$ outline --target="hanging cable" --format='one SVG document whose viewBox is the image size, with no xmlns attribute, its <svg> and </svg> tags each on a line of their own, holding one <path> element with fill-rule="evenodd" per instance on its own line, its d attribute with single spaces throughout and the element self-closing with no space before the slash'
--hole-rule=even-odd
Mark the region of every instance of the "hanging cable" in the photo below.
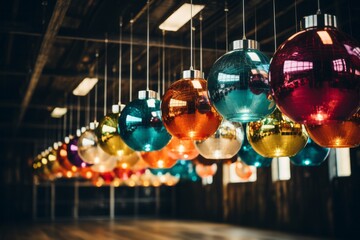
<svg viewBox="0 0 360 240">
<path fill-rule="evenodd" d="M 225 33 L 226 49 L 225 47 L 226 51 L 227 53 L 228 51 L 228 44 L 229 46 L 228 39 L 228 14 L 229 10 L 227 5 L 227 1 L 225 1 L 225 5 L 224 9 L 225 15 Z"/>
<path fill-rule="evenodd" d="M 298 1 L 294 0 L 294 5 L 295 19 L 295 32 L 298 32 L 298 27 L 297 12 L 297 2 Z"/>
<path fill-rule="evenodd" d="M 134 21 L 132 18 L 130 21 L 130 81 L 129 86 L 129 99 L 130 103 L 132 101 L 132 97 L 133 73 L 133 25 Z"/>
<path fill-rule="evenodd" d="M 120 36 L 119 43 L 120 41 L 119 50 L 119 79 L 118 96 L 118 103 L 120 106 L 121 102 L 122 84 L 122 30 L 123 24 L 122 15 L 120 18 L 119 28 L 120 26 Z"/>
<path fill-rule="evenodd" d="M 77 129 L 80 129 L 80 97 L 78 97 L 77 100 L 77 123 L 76 126 L 77 124 Z"/>
<path fill-rule="evenodd" d="M 70 112 L 69 121 L 69 134 L 70 136 L 73 132 L 73 105 L 70 105 L 69 108 Z M 70 104 L 72 101 L 70 96 L 70 98 Z"/>
<path fill-rule="evenodd" d="M 98 84 L 96 84 L 95 87 L 95 98 L 94 102 L 95 100 L 94 113 L 94 122 L 97 122 L 97 102 L 98 88 Z M 99 79 L 99 75 L 98 71 L 99 65 L 99 54 L 97 50 L 96 55 L 96 75 L 97 79 Z"/>
<path fill-rule="evenodd" d="M 191 43 L 190 50 L 190 70 L 193 70 L 194 69 L 193 64 L 193 20 L 192 16 L 193 10 L 193 1 L 191 0 L 190 15 L 190 45 Z"/>
<path fill-rule="evenodd" d="M 108 68 L 108 36 L 106 32 L 105 43 L 105 61 L 104 80 L 104 106 L 103 108 L 104 116 L 106 115 L 107 101 L 107 82 L 108 72 L 107 74 Z"/>
<path fill-rule="evenodd" d="M 61 140 L 61 120 L 60 118 L 57 122 L 57 128 L 56 139 L 58 142 L 60 138 Z"/>
<path fill-rule="evenodd" d="M 256 42 L 257 40 L 257 7 L 255 4 L 255 17 L 254 15 L 255 21 L 254 20 L 255 24 L 254 30 L 255 32 L 255 38 L 254 36 Z"/>
<path fill-rule="evenodd" d="M 162 33 L 163 38 L 162 41 L 162 94 L 166 93 L 165 92 L 165 30 L 163 30 Z"/>
<path fill-rule="evenodd" d="M 43 149 L 46 149 L 47 147 L 47 143 L 48 133 L 47 128 L 48 130 L 48 120 L 45 120 L 44 136 L 43 143 Z"/>
<path fill-rule="evenodd" d="M 349 22 L 350 23 L 349 26 L 349 30 L 350 36 L 354 37 L 353 36 L 353 32 L 352 27 L 353 29 L 352 24 L 353 26 L 352 15 L 351 10 L 350 1 L 347 1 L 348 5 L 347 3 L 348 10 Z"/>
<path fill-rule="evenodd" d="M 200 71 L 202 75 L 203 72 L 203 59 L 202 44 L 202 20 L 203 20 L 202 16 L 202 12 L 200 12 L 200 18 L 199 16 L 200 25 L 199 23 L 200 31 Z"/>
<path fill-rule="evenodd" d="M 41 25 L 42 23 L 42 30 L 44 34 L 46 30 L 46 15 L 48 2 L 45 0 L 44 0 L 41 2 L 42 8 L 42 20 Z"/>
<path fill-rule="evenodd" d="M 149 22 L 150 16 L 149 12 L 150 6 L 150 2 L 151 1 L 147 0 L 147 76 L 146 81 L 147 79 L 147 85 L 146 90 L 149 90 L 150 80 L 149 81 L 150 75 L 149 70 L 150 66 L 149 61 L 149 36 L 150 28 L 149 30 L 150 26 Z"/>
<path fill-rule="evenodd" d="M 86 113 L 85 126 L 90 122 L 90 94 L 88 94 L 87 97 L 87 106 L 86 111 L 87 109 Z"/>
<path fill-rule="evenodd" d="M 167 82 L 168 86 L 169 88 L 171 84 L 171 59 L 172 55 L 171 57 L 171 52 L 169 52 L 169 56 L 168 67 L 168 84 Z"/>
<path fill-rule="evenodd" d="M 67 113 L 64 114 L 64 120 L 63 131 L 63 135 L 64 139 L 66 137 L 67 121 Z M 65 93 L 65 107 L 66 109 L 68 105 L 67 102 L 67 93 Z"/>
<path fill-rule="evenodd" d="M 243 39 L 246 39 L 245 23 L 245 13 L 244 0 L 242 0 L 242 10 L 243 14 L 242 12 L 243 24 Z"/>
<path fill-rule="evenodd" d="M 193 66 L 195 70 L 196 68 L 196 52 L 197 54 L 196 49 L 196 33 L 195 29 L 196 31 L 195 27 L 192 28 L 193 36 L 193 49 L 194 47 L 193 54 Z"/>
<path fill-rule="evenodd" d="M 276 9 L 275 2 L 277 0 L 273 0 L 273 19 L 274 35 L 274 53 L 276 52 L 277 48 L 277 40 L 276 25 L 276 11 L 275 7 Z"/>
<path fill-rule="evenodd" d="M 160 48 L 158 48 L 158 65 L 157 63 L 158 68 L 158 72 L 157 87 L 157 91 L 159 94 L 160 97 L 161 95 L 161 61 Z"/>
<path fill-rule="evenodd" d="M 321 14 L 320 4 L 320 0 L 318 0 L 317 3 L 318 7 L 317 14 Z"/>
</svg>

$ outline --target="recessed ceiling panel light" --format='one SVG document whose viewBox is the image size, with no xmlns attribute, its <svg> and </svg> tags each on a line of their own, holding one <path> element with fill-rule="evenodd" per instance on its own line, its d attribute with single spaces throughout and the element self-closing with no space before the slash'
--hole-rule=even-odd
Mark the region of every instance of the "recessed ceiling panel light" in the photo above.
<svg viewBox="0 0 360 240">
<path fill-rule="evenodd" d="M 59 118 L 66 114 L 67 110 L 67 108 L 57 107 L 55 107 L 51 113 L 51 117 L 55 118 Z"/>
<path fill-rule="evenodd" d="M 177 31 L 193 17 L 202 10 L 205 6 L 206 5 L 192 5 L 192 17 L 191 14 L 191 4 L 185 3 L 167 18 L 159 27 L 161 29 L 167 31 Z"/>
<path fill-rule="evenodd" d="M 73 94 L 77 96 L 86 96 L 95 85 L 98 81 L 98 79 L 96 78 L 87 78 L 89 77 L 85 78 L 84 79 L 73 91 Z"/>
</svg>

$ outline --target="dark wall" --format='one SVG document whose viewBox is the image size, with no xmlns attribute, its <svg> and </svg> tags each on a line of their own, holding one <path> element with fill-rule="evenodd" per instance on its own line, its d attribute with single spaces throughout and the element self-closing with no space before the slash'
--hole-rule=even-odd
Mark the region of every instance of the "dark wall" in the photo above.
<svg viewBox="0 0 360 240">
<path fill-rule="evenodd" d="M 268 229 L 275 229 L 309 235 L 343 238 L 351 238 L 360 232 L 359 226 L 360 206 L 360 149 L 351 150 L 351 160 L 352 176 L 329 179 L 329 169 L 327 161 L 318 167 L 291 167 L 291 180 L 285 181 L 272 182 L 270 168 L 260 168 L 257 172 L 257 181 L 252 183 L 236 183 L 229 184 L 227 189 L 228 201 L 223 203 L 222 184 L 222 172 L 218 171 L 212 185 L 206 186 L 199 184 L 181 184 L 177 186 L 177 212 L 179 217 L 228 222 L 244 226 L 257 227 Z M 228 209 L 228 216 L 223 216 L 224 203 Z"/>
</svg>

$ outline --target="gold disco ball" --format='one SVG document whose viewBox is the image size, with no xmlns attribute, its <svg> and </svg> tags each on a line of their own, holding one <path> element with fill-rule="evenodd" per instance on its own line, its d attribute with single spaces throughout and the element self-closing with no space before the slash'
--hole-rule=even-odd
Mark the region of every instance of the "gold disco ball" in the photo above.
<svg viewBox="0 0 360 240">
<path fill-rule="evenodd" d="M 115 112 L 105 115 L 100 121 L 98 126 L 95 130 L 99 145 L 106 153 L 120 157 L 127 156 L 132 154 L 135 152 L 121 139 L 118 129 L 118 120 L 120 113 Z"/>
<path fill-rule="evenodd" d="M 277 109 L 267 117 L 261 120 L 253 122 L 248 122 L 246 131 L 247 137 L 250 144 L 257 153 L 264 157 L 270 158 L 279 157 L 290 157 L 296 155 L 299 151 L 305 147 L 308 139 L 308 135 L 304 126 L 291 120 L 283 114 Z"/>
</svg>

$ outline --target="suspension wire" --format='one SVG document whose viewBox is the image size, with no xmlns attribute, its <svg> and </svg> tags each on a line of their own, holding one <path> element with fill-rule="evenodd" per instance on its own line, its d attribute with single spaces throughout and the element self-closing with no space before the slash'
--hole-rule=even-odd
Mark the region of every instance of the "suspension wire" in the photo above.
<svg viewBox="0 0 360 240">
<path fill-rule="evenodd" d="M 132 99 L 132 95 L 133 79 L 133 25 L 134 21 L 132 18 L 130 21 L 130 75 L 129 92 L 129 100 L 131 103 Z"/>
<path fill-rule="evenodd" d="M 193 12 L 193 1 L 191 0 L 190 15 L 191 19 L 190 17 L 190 45 L 191 43 L 190 48 L 190 70 L 193 70 L 194 69 L 193 64 L 193 16 L 192 18 Z"/>
<path fill-rule="evenodd" d="M 119 106 L 121 103 L 122 85 L 122 34 L 123 20 L 121 15 L 120 20 L 119 27 L 120 32 L 120 36 L 119 55 L 119 78 L 118 95 L 118 102 Z"/>
<path fill-rule="evenodd" d="M 77 102 L 77 129 L 80 129 L 80 97 L 78 97 Z"/>
<path fill-rule="evenodd" d="M 255 4 L 255 41 L 257 41 L 257 7 Z"/>
<path fill-rule="evenodd" d="M 104 106 L 103 108 L 104 116 L 106 115 L 107 99 L 107 89 L 108 67 L 108 36 L 106 32 L 105 43 L 105 61 L 104 80 Z"/>
<path fill-rule="evenodd" d="M 195 70 L 196 68 L 196 56 L 197 52 L 195 48 L 196 48 L 196 28 L 194 27 L 192 28 L 193 36 L 193 44 L 194 48 L 193 53 L 193 64 Z"/>
<path fill-rule="evenodd" d="M 85 127 L 87 123 L 88 125 L 90 121 L 90 94 L 88 94 L 87 97 L 87 105 L 86 112 Z"/>
<path fill-rule="evenodd" d="M 44 0 L 41 2 L 42 8 L 42 20 L 41 25 L 42 23 L 42 30 L 44 34 L 46 30 L 46 24 L 47 8 L 48 2 L 45 0 Z"/>
<path fill-rule="evenodd" d="M 294 0 L 294 5 L 295 19 L 295 29 L 296 31 L 294 32 L 298 32 L 298 22 L 297 17 L 298 19 L 297 12 L 297 2 L 298 1 Z"/>
<path fill-rule="evenodd" d="M 321 14 L 320 4 L 320 0 L 318 0 L 317 3 L 318 7 L 317 14 Z"/>
<path fill-rule="evenodd" d="M 98 88 L 98 84 L 96 84 L 95 87 L 95 96 L 94 103 L 95 101 L 94 106 L 95 104 L 94 109 L 94 122 L 96 122 L 97 118 L 97 102 Z M 99 64 L 99 54 L 100 53 L 96 52 L 96 76 L 98 80 L 99 78 L 99 70 L 98 72 Z"/>
<path fill-rule="evenodd" d="M 274 35 L 274 53 L 276 52 L 277 48 L 277 39 L 276 24 L 276 11 L 275 7 L 276 9 L 275 2 L 277 0 L 273 0 L 273 19 Z"/>
<path fill-rule="evenodd" d="M 161 61 L 160 48 L 158 48 L 158 65 L 157 63 L 158 71 L 157 87 L 157 91 L 161 97 Z"/>
<path fill-rule="evenodd" d="M 73 125 L 72 127 L 73 123 L 73 105 L 69 105 L 70 114 L 69 119 L 69 133 L 70 135 L 73 131 Z M 72 103 L 72 99 L 71 101 L 72 98 L 70 96 L 70 103 Z"/>
<path fill-rule="evenodd" d="M 56 141 L 60 141 L 58 140 L 61 139 L 61 120 L 60 118 L 57 122 L 57 128 L 56 137 Z"/>
<path fill-rule="evenodd" d="M 167 82 L 168 86 L 169 88 L 170 86 L 172 81 L 171 80 L 171 59 L 172 55 L 171 57 L 171 51 L 169 54 L 168 69 L 168 84 Z"/>
<path fill-rule="evenodd" d="M 44 135 L 43 144 L 43 148 L 46 149 L 47 143 L 48 133 L 47 135 L 48 131 L 47 132 L 48 125 L 48 121 L 46 118 L 45 122 Z"/>
<path fill-rule="evenodd" d="M 67 113 L 65 113 L 64 116 L 63 132 L 63 134 L 64 139 L 66 135 L 67 123 Z M 65 105 L 66 109 L 68 105 L 67 102 L 67 93 L 65 93 Z"/>
<path fill-rule="evenodd" d="M 242 10 L 243 14 L 242 12 L 243 24 L 243 39 L 246 39 L 246 35 L 245 24 L 245 13 L 244 0 L 242 0 Z"/>
<path fill-rule="evenodd" d="M 162 33 L 163 38 L 162 41 L 162 94 L 166 93 L 165 92 L 165 30 L 163 30 Z"/>
<path fill-rule="evenodd" d="M 348 7 L 348 11 L 349 21 L 350 22 L 349 26 L 349 30 L 350 36 L 354 37 L 353 36 L 353 31 L 352 27 L 353 29 L 352 25 L 353 21 L 352 20 L 351 8 L 350 4 L 350 0 L 347 1 L 348 5 L 347 3 Z"/>
<path fill-rule="evenodd" d="M 149 81 L 150 75 L 149 70 L 150 66 L 149 61 L 149 41 L 150 23 L 149 25 L 150 19 L 149 21 L 150 17 L 149 11 L 150 7 L 150 2 L 151 1 L 147 0 L 147 76 L 146 81 L 147 79 L 146 84 L 147 84 L 146 86 L 146 90 L 149 90 L 150 80 Z"/>
<path fill-rule="evenodd" d="M 202 16 L 202 12 L 200 12 L 200 18 L 199 16 L 200 25 L 199 23 L 200 31 L 200 55 L 199 53 L 200 57 L 200 71 L 202 75 L 203 72 L 203 59 L 202 44 L 202 22 L 203 18 Z"/>
<path fill-rule="evenodd" d="M 228 39 L 228 14 L 229 10 L 228 8 L 227 1 L 225 1 L 225 5 L 224 9 L 225 15 L 225 34 L 226 46 L 225 50 L 226 48 L 226 52 L 228 52 L 228 44 L 229 46 Z"/>
</svg>

